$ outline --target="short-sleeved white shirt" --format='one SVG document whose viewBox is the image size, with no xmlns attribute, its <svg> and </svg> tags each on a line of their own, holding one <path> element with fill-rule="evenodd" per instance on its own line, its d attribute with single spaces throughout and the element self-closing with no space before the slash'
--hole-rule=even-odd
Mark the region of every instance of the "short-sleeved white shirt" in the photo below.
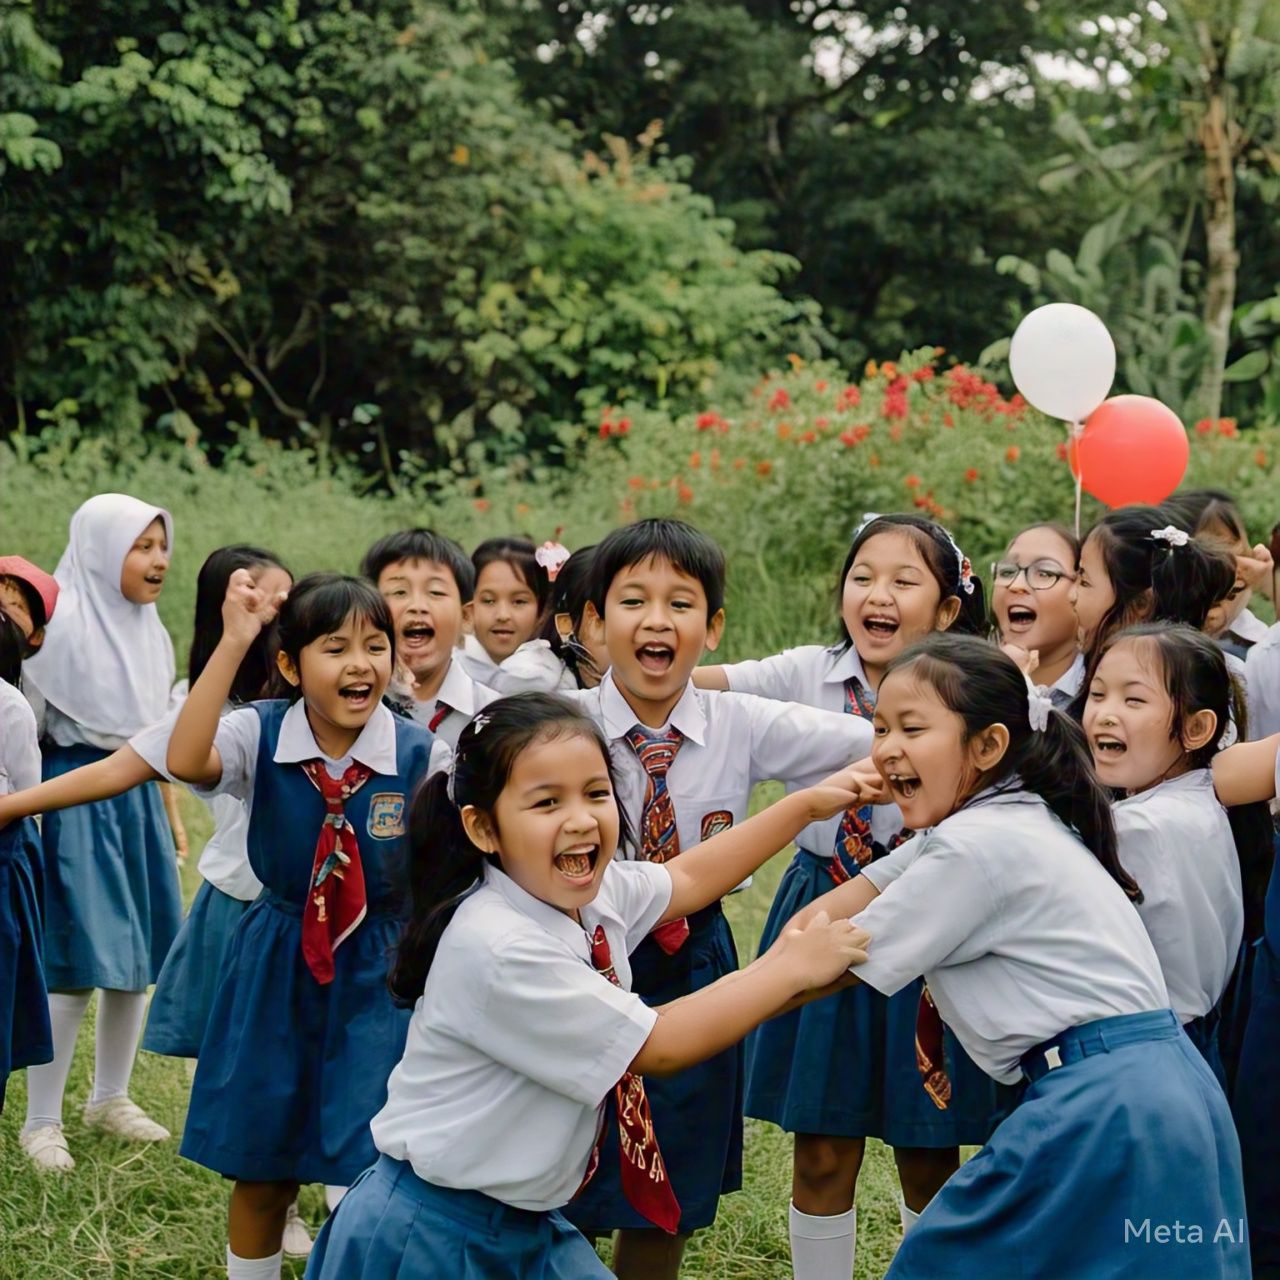
<svg viewBox="0 0 1280 1280">
<path fill-rule="evenodd" d="M 543 639 L 535 639 L 522 645 L 497 667 L 493 679 L 493 687 L 505 696 L 525 692 L 561 692 L 574 691 L 579 687 L 577 681 L 562 659 L 555 654 L 549 642 Z"/>
<path fill-rule="evenodd" d="M 442 703 L 449 709 L 434 730 L 437 740 L 444 741 L 451 753 L 456 747 L 460 733 L 476 712 L 500 696 L 497 691 L 473 678 L 464 664 L 455 655 L 450 661 L 441 685 L 434 698 L 420 700 L 413 698 L 411 691 L 397 687 L 396 691 L 410 708 L 411 718 L 424 727 L 429 727 L 436 713 L 438 704 Z"/>
<path fill-rule="evenodd" d="M 1047 688 L 1054 707 L 1063 710 L 1077 697 L 1083 684 L 1086 667 L 1084 655 L 1078 653 L 1070 667 L 1053 683 Z"/>
<path fill-rule="evenodd" d="M 723 667 L 731 690 L 777 700 L 794 702 L 826 711 L 846 714 L 845 681 L 856 677 L 870 694 L 870 685 L 858 653 L 852 645 L 829 647 L 813 645 L 790 649 L 765 659 L 745 661 Z M 830 819 L 806 827 L 796 838 L 797 846 L 821 857 L 832 857 L 843 816 L 836 815 Z M 872 838 L 886 846 L 902 829 L 902 816 L 895 804 L 873 806 L 871 824 Z"/>
<path fill-rule="evenodd" d="M 942 1018 L 978 1066 L 1001 1083 L 1019 1080 L 1021 1055 L 1066 1029 L 1098 1019 L 1170 1007 L 1168 993 L 1155 950 L 1132 903 L 1092 855 L 1036 795 L 1020 790 L 987 793 L 862 872 L 882 892 L 854 920 L 872 936 L 867 962 L 852 970 L 861 980 L 889 996 L 923 974 Z"/>
<path fill-rule="evenodd" d="M 41 755 L 38 744 L 36 717 L 29 702 L 19 689 L 0 679 L 0 795 L 28 789 L 39 784 L 41 780 Z"/>
<path fill-rule="evenodd" d="M 1138 883 L 1144 895 L 1138 909 L 1161 962 L 1172 1005 L 1182 1023 L 1205 1014 L 1217 1004 L 1233 971 L 1243 933 L 1243 899 L 1238 858 L 1227 814 L 1216 798 L 1210 771 L 1201 768 L 1116 803 L 1115 818 L 1121 864 Z"/>
<path fill-rule="evenodd" d="M 752 788 L 760 781 L 777 780 L 800 786 L 812 785 L 830 773 L 869 754 L 873 737 L 871 725 L 860 718 L 735 692 L 709 692 L 696 689 L 690 682 L 671 713 L 669 724 L 685 735 L 666 779 L 675 810 L 680 847 L 684 851 L 747 818 Z M 634 829 L 638 831 L 648 776 L 625 736 L 636 726 L 636 716 L 609 672 L 598 687 L 571 695 L 602 728 L 609 742 L 618 780 L 619 800 Z"/>
<path fill-rule="evenodd" d="M 1249 649 L 1245 659 L 1248 702 L 1250 737 L 1255 740 L 1280 732 L 1280 622 L 1267 629 L 1266 634 Z"/>
<path fill-rule="evenodd" d="M 482 885 L 462 903 L 446 929 L 410 1023 L 404 1055 L 389 1078 L 387 1103 L 371 1122 L 374 1141 L 381 1153 L 409 1162 L 419 1177 L 438 1186 L 479 1191 L 516 1208 L 545 1212 L 565 1205 L 579 1188 L 598 1131 L 603 1101 L 644 1045 L 658 1016 L 630 991 L 629 953 L 659 921 L 671 898 L 671 876 L 659 863 L 613 863 L 606 869 L 595 901 L 580 910 L 582 924 L 526 892 L 502 872 L 486 865 Z M 588 934 L 602 924 L 621 986 L 614 985 L 591 967 Z"/>
</svg>

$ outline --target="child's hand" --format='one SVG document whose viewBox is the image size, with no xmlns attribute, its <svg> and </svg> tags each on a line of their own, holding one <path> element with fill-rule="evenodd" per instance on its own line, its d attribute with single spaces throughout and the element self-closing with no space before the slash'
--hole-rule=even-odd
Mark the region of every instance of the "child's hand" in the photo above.
<svg viewBox="0 0 1280 1280">
<path fill-rule="evenodd" d="M 1275 565 L 1271 552 L 1265 544 L 1257 544 L 1248 555 L 1237 555 L 1235 559 L 1237 576 L 1251 589 L 1271 599 L 1273 576 Z"/>
<path fill-rule="evenodd" d="M 823 987 L 836 981 L 849 967 L 866 962 L 870 935 L 847 919 L 831 920 L 825 910 L 817 912 L 803 927 L 787 927 L 769 950 L 794 969 L 798 990 L 805 991 Z"/>
<path fill-rule="evenodd" d="M 868 804 L 883 803 L 888 800 L 888 792 L 883 779 L 868 757 L 830 776 L 819 783 L 806 789 L 804 794 L 809 803 L 812 821 L 821 821 L 852 808 Z"/>
<path fill-rule="evenodd" d="M 1002 652 L 1016 663 L 1024 676 L 1030 678 L 1039 667 L 1039 651 L 1027 649 L 1012 643 L 1005 643 L 1000 646 Z"/>
<path fill-rule="evenodd" d="M 222 609 L 224 637 L 247 647 L 274 618 L 287 593 L 281 592 L 270 598 L 258 588 L 248 570 L 242 568 L 234 571 L 229 579 Z"/>
</svg>

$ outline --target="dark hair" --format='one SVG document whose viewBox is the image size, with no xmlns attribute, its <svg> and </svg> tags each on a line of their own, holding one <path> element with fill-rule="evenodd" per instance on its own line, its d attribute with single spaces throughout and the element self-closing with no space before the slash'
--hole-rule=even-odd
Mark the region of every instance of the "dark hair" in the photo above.
<svg viewBox="0 0 1280 1280">
<path fill-rule="evenodd" d="M 703 588 L 707 601 L 708 621 L 724 607 L 726 565 L 723 551 L 711 537 L 683 521 L 669 518 L 646 518 L 613 530 L 596 546 L 590 579 L 589 597 L 600 615 L 604 617 L 606 596 L 616 576 L 626 569 L 651 559 L 664 560 L 679 572 L 697 580 Z"/>
<path fill-rule="evenodd" d="M 15 621 L 0 606 L 0 679 L 17 688 L 20 683 L 23 657 L 27 647 L 25 638 L 21 629 Z"/>
<path fill-rule="evenodd" d="M 508 564 L 518 578 L 535 594 L 539 620 L 543 617 L 550 598 L 551 584 L 546 572 L 536 559 L 536 550 L 532 540 L 522 537 L 509 536 L 489 539 L 476 546 L 471 558 L 477 584 L 484 568 L 495 561 Z"/>
<path fill-rule="evenodd" d="M 940 602 L 955 597 L 960 601 L 959 613 L 949 629 L 950 634 L 975 635 L 986 634 L 985 599 L 981 580 L 971 572 L 972 592 L 966 592 L 962 586 L 961 565 L 962 553 L 946 529 L 931 519 L 907 513 L 895 513 L 872 517 L 856 531 L 836 584 L 837 606 L 842 598 L 845 581 L 863 545 L 877 534 L 897 533 L 907 537 L 917 548 L 940 590 Z M 838 607 L 841 643 L 846 649 L 852 645 L 852 638 Z"/>
<path fill-rule="evenodd" d="M 1243 517 L 1233 496 L 1225 491 L 1213 489 L 1195 489 L 1176 492 L 1162 504 L 1173 516 L 1176 524 L 1190 533 L 1197 534 L 1206 533 L 1212 525 L 1222 526 L 1235 539 L 1247 542 L 1248 536 Z"/>
<path fill-rule="evenodd" d="M 1027 790 L 1040 796 L 1063 823 L 1073 830 L 1107 872 L 1133 901 L 1141 901 L 1141 891 L 1119 862 L 1110 797 L 1096 777 L 1086 739 L 1080 726 L 1056 709 L 1050 709 L 1045 729 L 1036 733 L 1030 726 L 1028 683 L 1018 666 L 995 646 L 974 637 L 933 632 L 888 664 L 886 675 L 910 668 L 913 675 L 928 682 L 946 707 L 964 720 L 967 738 L 981 733 L 994 724 L 1003 724 L 1009 732 L 1009 746 L 999 763 L 984 781 L 985 786 L 997 785 L 1017 776 Z"/>
<path fill-rule="evenodd" d="M 453 575 L 462 603 L 470 601 L 474 593 L 476 570 L 461 546 L 453 540 L 426 528 L 416 527 L 392 533 L 378 540 L 366 552 L 361 565 L 361 573 L 376 585 L 382 573 L 389 565 L 415 559 L 433 562 L 448 568 Z"/>
<path fill-rule="evenodd" d="M 317 572 L 305 576 L 294 584 L 276 619 L 278 651 L 287 655 L 295 667 L 299 667 L 301 651 L 316 639 L 339 629 L 348 617 L 355 614 L 386 635 L 394 664 L 394 629 L 386 602 L 373 585 L 363 578 L 329 572 Z M 301 695 L 301 688 L 290 684 L 278 676 L 273 685 L 273 693 L 295 700 Z"/>
<path fill-rule="evenodd" d="M 560 568 L 552 585 L 550 602 L 541 634 L 582 688 L 581 664 L 592 662 L 589 655 L 576 636 L 577 630 L 581 625 L 586 605 L 589 601 L 590 580 L 595 546 L 588 546 L 574 551 Z M 556 624 L 557 615 L 568 615 L 573 630 L 567 639 L 562 638 Z"/>
<path fill-rule="evenodd" d="M 422 993 L 443 934 L 464 897 L 478 884 L 484 861 L 498 862 L 472 843 L 462 823 L 460 809 L 469 805 L 491 816 L 518 757 L 533 743 L 570 736 L 586 737 L 599 747 L 616 794 L 616 781 L 608 744 L 595 722 L 567 700 L 547 693 L 525 693 L 499 699 L 487 705 L 460 733 L 450 773 L 438 772 L 418 788 L 411 803 L 409 821 L 410 915 L 397 948 L 387 983 L 395 1003 L 410 1007 Z M 454 797 L 448 796 L 451 777 Z M 619 834 L 627 830 L 622 820 Z"/>
<path fill-rule="evenodd" d="M 1070 550 L 1070 566 L 1073 570 L 1078 560 L 1082 542 L 1081 538 L 1065 525 L 1057 521 L 1037 521 L 1022 527 L 1009 538 L 1006 544 L 1006 549 L 1025 533 L 1040 529 L 1048 530 L 1063 541 Z"/>
<path fill-rule="evenodd" d="M 197 578 L 194 624 L 188 667 L 189 686 L 194 687 L 223 634 L 222 609 L 229 579 L 236 570 L 272 566 L 290 572 L 275 554 L 265 549 L 247 544 L 234 544 L 214 550 L 204 561 Z M 275 674 L 275 627 L 267 627 L 262 630 L 242 659 L 230 691 L 230 700 L 237 704 L 263 697 Z"/>
<path fill-rule="evenodd" d="M 1111 511 L 1089 530 L 1085 543 L 1096 537 L 1115 600 L 1099 622 L 1087 653 L 1085 690 L 1095 671 L 1102 647 L 1112 632 L 1137 621 L 1174 621 L 1202 629 L 1212 607 L 1227 597 L 1235 583 L 1235 561 L 1227 552 L 1192 539 L 1183 547 L 1151 535 L 1170 525 L 1174 515 L 1164 507 L 1134 505 Z"/>
<path fill-rule="evenodd" d="M 33 630 L 40 630 L 48 625 L 48 620 L 43 599 L 35 586 L 21 577 L 11 574 L 0 573 L 0 584 L 9 583 L 19 591 L 25 602 L 32 621 Z"/>
<path fill-rule="evenodd" d="M 1150 623 L 1124 629 L 1110 636 L 1099 657 L 1123 642 L 1143 642 L 1152 649 L 1160 665 L 1162 683 L 1169 695 L 1173 709 L 1169 731 L 1171 739 L 1179 740 L 1185 719 L 1204 709 L 1214 713 L 1218 726 L 1210 742 L 1186 755 L 1190 769 L 1207 769 L 1218 752 L 1227 727 L 1233 720 L 1240 740 L 1247 736 L 1247 718 L 1244 692 L 1230 670 L 1220 647 L 1202 632 L 1184 624 Z M 1264 902 L 1274 858 L 1274 835 L 1267 803 L 1235 806 L 1227 810 L 1239 862 L 1244 896 L 1246 940 L 1254 939 L 1262 930 Z"/>
</svg>

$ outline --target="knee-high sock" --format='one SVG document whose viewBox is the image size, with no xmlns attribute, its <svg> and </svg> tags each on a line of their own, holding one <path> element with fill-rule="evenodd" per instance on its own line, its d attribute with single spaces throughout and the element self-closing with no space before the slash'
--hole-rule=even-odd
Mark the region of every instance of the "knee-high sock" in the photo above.
<svg viewBox="0 0 1280 1280">
<path fill-rule="evenodd" d="M 49 1007 L 54 1055 L 53 1062 L 27 1068 L 28 1107 L 24 1130 L 28 1131 L 46 1125 L 61 1125 L 63 1098 L 81 1023 L 91 997 L 91 990 L 68 993 L 57 992 L 49 994 Z"/>
<path fill-rule="evenodd" d="M 234 1254 L 228 1245 L 227 1254 L 227 1280 L 281 1280 L 283 1252 L 279 1252 L 267 1258 L 253 1259 L 241 1258 Z"/>
<path fill-rule="evenodd" d="M 847 1280 L 852 1276 L 856 1246 L 856 1206 L 843 1214 L 827 1216 L 808 1215 L 801 1212 L 792 1204 L 790 1208 L 789 1221 L 793 1274 L 795 1280 Z"/>
<path fill-rule="evenodd" d="M 95 1075 L 91 1101 L 96 1103 L 127 1094 L 131 1073 L 136 1056 L 146 1005 L 146 993 L 103 990 L 99 999 L 96 1029 Z"/>
</svg>

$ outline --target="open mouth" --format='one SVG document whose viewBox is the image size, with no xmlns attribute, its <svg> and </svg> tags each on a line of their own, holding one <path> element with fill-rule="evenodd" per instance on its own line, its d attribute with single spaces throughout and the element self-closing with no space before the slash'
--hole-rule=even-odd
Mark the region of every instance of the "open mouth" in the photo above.
<svg viewBox="0 0 1280 1280">
<path fill-rule="evenodd" d="M 360 709 L 368 705 L 373 693 L 373 687 L 371 683 L 365 682 L 359 682 L 340 687 L 339 692 L 340 697 L 353 709 Z"/>
<path fill-rule="evenodd" d="M 918 777 L 896 773 L 890 773 L 888 779 L 891 791 L 897 796 L 904 800 L 911 801 L 918 793 L 920 785 Z"/>
<path fill-rule="evenodd" d="M 166 575 L 162 574 L 149 574 L 144 577 L 144 581 L 151 586 L 160 587 L 163 585 Z"/>
<path fill-rule="evenodd" d="M 599 853 L 599 846 L 594 844 L 582 844 L 558 852 L 553 859 L 553 864 L 557 872 L 566 879 L 574 883 L 580 883 L 591 880 Z"/>
<path fill-rule="evenodd" d="M 884 640 L 891 639 L 899 629 L 899 624 L 897 620 L 883 615 L 871 615 L 861 619 L 863 629 L 872 637 Z"/>
<path fill-rule="evenodd" d="M 1014 605 L 1009 607 L 1007 612 L 1008 624 L 1008 630 L 1015 633 L 1024 632 L 1030 628 L 1037 621 L 1037 614 L 1035 610 L 1021 605 Z"/>
<path fill-rule="evenodd" d="M 1100 760 L 1104 758 L 1116 758 L 1123 755 L 1127 750 L 1127 744 L 1110 735 L 1098 735 L 1093 738 L 1093 746 L 1095 757 Z"/>
<path fill-rule="evenodd" d="M 636 650 L 636 655 L 642 669 L 649 674 L 660 675 L 665 674 L 670 668 L 674 660 L 674 651 L 672 647 L 661 644 L 647 644 Z"/>
<path fill-rule="evenodd" d="M 419 650 L 428 646 L 435 636 L 434 628 L 425 623 L 411 623 L 403 628 L 401 635 L 401 646 L 406 650 Z"/>
</svg>

